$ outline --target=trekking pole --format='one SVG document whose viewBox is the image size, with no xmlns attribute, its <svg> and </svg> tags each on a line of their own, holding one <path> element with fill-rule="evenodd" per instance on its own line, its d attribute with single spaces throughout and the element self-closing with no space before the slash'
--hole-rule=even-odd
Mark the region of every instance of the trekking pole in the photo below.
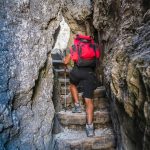
<svg viewBox="0 0 150 150">
<path fill-rule="evenodd" d="M 66 113 L 67 101 L 67 96 L 66 98 L 67 94 L 67 90 L 66 87 L 67 89 L 66 84 L 66 64 L 65 66 L 65 111 Z"/>
<path fill-rule="evenodd" d="M 67 89 L 66 84 L 66 71 L 67 67 L 66 64 L 64 70 L 65 68 L 64 78 L 65 76 L 65 113 L 66 111 L 67 103 L 66 100 L 67 102 L 66 98 L 67 94 L 67 90 L 66 87 Z M 65 57 L 66 55 L 66 49 L 65 51 Z"/>
</svg>

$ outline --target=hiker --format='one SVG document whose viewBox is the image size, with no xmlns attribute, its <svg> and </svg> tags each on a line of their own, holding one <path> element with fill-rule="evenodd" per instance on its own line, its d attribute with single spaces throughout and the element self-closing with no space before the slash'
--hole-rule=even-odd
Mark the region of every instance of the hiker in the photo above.
<svg viewBox="0 0 150 150">
<path fill-rule="evenodd" d="M 67 65 L 72 59 L 74 63 L 74 65 L 69 75 L 70 81 L 70 89 L 74 102 L 74 108 L 72 109 L 72 113 L 80 113 L 82 112 L 81 107 L 79 102 L 78 85 L 81 84 L 83 95 L 84 101 L 85 99 L 86 109 L 86 122 L 87 120 L 86 127 L 86 132 L 88 137 L 90 137 L 94 136 L 94 129 L 93 122 L 94 112 L 93 95 L 94 91 L 97 87 L 97 83 L 98 83 L 95 73 L 96 61 L 100 56 L 100 51 L 99 49 L 94 42 L 93 38 L 91 36 L 87 36 L 83 35 L 79 34 L 81 35 L 76 35 L 76 37 L 74 39 L 74 43 L 67 53 L 66 57 L 64 59 L 64 64 Z"/>
</svg>

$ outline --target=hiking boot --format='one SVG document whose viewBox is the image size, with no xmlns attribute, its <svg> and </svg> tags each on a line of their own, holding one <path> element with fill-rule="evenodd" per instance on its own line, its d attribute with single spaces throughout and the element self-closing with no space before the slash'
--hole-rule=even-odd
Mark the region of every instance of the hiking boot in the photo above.
<svg viewBox="0 0 150 150">
<path fill-rule="evenodd" d="M 82 112 L 81 107 L 80 105 L 74 105 L 74 107 L 72 109 L 72 113 L 81 113 Z"/>
<path fill-rule="evenodd" d="M 87 123 L 86 126 L 86 133 L 88 137 L 93 137 L 95 135 L 94 130 L 93 124 L 88 125 Z"/>
</svg>

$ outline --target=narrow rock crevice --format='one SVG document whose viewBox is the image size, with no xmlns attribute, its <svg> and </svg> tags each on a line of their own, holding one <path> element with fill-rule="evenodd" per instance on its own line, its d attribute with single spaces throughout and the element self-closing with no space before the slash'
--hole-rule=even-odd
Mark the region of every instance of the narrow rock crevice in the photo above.
<svg viewBox="0 0 150 150">
<path fill-rule="evenodd" d="M 67 0 L 63 1 L 59 0 L 27 0 L 21 1 L 1 0 L 0 5 L 0 87 L 0 150 L 10 150 L 14 149 L 31 150 L 39 149 L 43 150 L 52 150 L 53 142 L 56 144 L 54 150 L 61 150 L 65 145 L 67 149 L 99 149 L 138 150 L 150 150 L 150 144 L 150 79 L 150 14 L 150 0 L 144 0 L 133 1 L 125 0 L 92 0 Z M 58 67 L 53 74 L 52 53 L 54 49 L 61 30 L 61 24 L 64 18 L 70 29 L 67 35 L 63 33 L 63 42 L 66 47 L 60 48 L 61 52 L 71 46 L 73 42 L 73 38 L 77 33 L 86 34 L 94 36 L 96 42 L 100 44 L 102 49 L 101 62 L 97 73 L 101 82 L 105 87 L 104 90 L 101 86 L 98 90 L 100 95 L 95 96 L 95 105 L 97 112 L 95 112 L 96 119 L 95 121 L 98 139 L 87 140 L 84 132 L 79 133 L 78 131 L 83 131 L 83 127 L 85 123 L 84 113 L 80 116 L 72 115 L 70 111 L 65 114 L 61 111 L 64 107 L 64 84 L 62 62 L 57 62 Z M 72 102 L 70 94 L 67 100 L 68 111 L 72 106 Z M 111 120 L 104 109 L 110 107 L 109 112 Z M 113 125 L 115 134 L 109 127 Z M 109 124 L 108 131 L 103 129 Z M 74 132 L 67 132 L 63 129 L 72 130 Z M 59 78 L 61 73 L 61 79 L 56 79 L 55 77 Z M 106 135 L 105 139 L 100 135 Z M 73 139 L 72 143 L 69 142 L 72 137 Z M 57 118 L 54 123 L 54 116 Z M 76 137 L 81 138 L 80 142 Z M 67 79 L 67 87 L 69 83 Z M 53 138 L 52 132 L 55 134 Z"/>
<path fill-rule="evenodd" d="M 35 84 L 33 88 L 32 89 L 32 94 L 33 92 L 31 99 L 31 108 L 32 110 L 32 106 L 34 102 L 33 101 L 37 95 L 37 94 L 39 91 L 39 86 L 41 83 L 42 78 L 45 78 L 47 75 L 47 70 L 49 69 L 48 66 L 48 57 L 43 66 L 43 67 L 40 68 L 39 71 L 37 80 L 35 80 Z M 51 53 L 46 54 L 49 56 L 50 54 Z"/>
</svg>

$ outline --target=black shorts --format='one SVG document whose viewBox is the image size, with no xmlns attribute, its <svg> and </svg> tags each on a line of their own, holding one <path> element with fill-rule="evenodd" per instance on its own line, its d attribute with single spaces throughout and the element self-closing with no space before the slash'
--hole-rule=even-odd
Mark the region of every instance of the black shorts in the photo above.
<svg viewBox="0 0 150 150">
<path fill-rule="evenodd" d="M 78 86 L 80 84 L 82 88 L 83 96 L 85 98 L 91 98 L 89 99 L 93 98 L 93 94 L 94 90 L 98 87 L 97 86 L 98 81 L 94 72 L 93 69 L 89 68 L 80 68 L 74 67 L 70 73 L 70 83 L 75 85 Z"/>
</svg>

